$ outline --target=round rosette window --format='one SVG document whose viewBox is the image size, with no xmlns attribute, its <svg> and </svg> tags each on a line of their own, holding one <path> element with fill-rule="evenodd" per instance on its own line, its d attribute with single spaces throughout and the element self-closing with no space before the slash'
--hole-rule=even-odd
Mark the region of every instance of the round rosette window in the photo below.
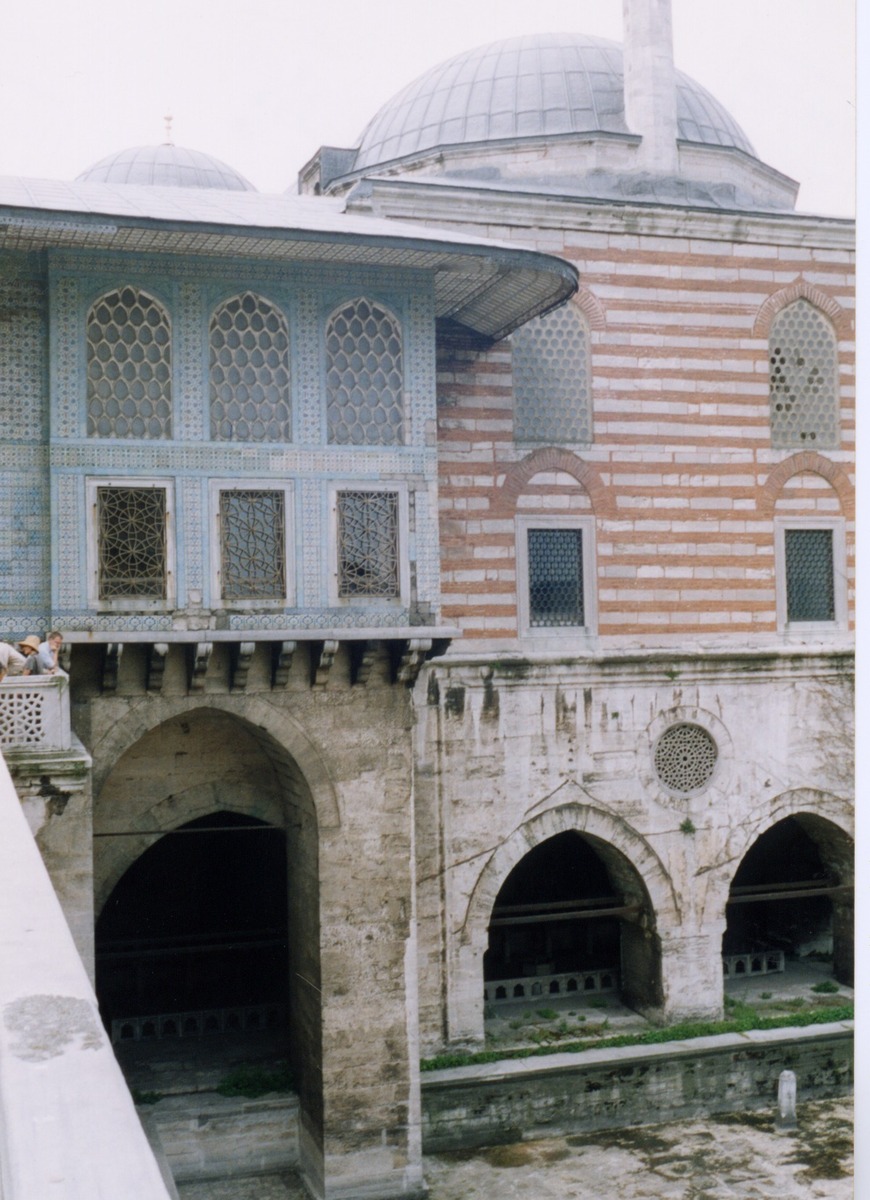
<svg viewBox="0 0 870 1200">
<path fill-rule="evenodd" d="M 698 792 L 707 786 L 713 774 L 718 757 L 718 748 L 712 736 L 702 726 L 681 722 L 670 727 L 659 737 L 654 750 L 654 766 L 659 779 L 670 791 L 685 794 Z"/>
</svg>

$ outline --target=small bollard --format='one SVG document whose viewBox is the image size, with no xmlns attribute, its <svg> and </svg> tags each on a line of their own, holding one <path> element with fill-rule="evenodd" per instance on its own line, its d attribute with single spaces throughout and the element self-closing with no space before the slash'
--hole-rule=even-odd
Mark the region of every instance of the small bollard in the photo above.
<svg viewBox="0 0 870 1200">
<path fill-rule="evenodd" d="M 795 1073 L 790 1070 L 784 1070 L 780 1073 L 778 1087 L 778 1105 L 775 1126 L 781 1130 L 797 1128 L 796 1105 L 797 1086 Z"/>
</svg>

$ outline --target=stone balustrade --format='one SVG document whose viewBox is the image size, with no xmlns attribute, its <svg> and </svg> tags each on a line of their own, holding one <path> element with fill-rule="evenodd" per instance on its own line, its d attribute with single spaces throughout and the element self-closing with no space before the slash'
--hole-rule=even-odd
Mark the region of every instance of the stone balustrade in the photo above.
<svg viewBox="0 0 870 1200">
<path fill-rule="evenodd" d="M 484 989 L 484 1002 L 495 1007 L 524 1000 L 531 1000 L 575 994 L 591 995 L 618 991 L 618 972 L 613 969 L 594 969 L 583 971 L 522 977 L 488 982 Z"/>
<path fill-rule="evenodd" d="M 69 751 L 71 745 L 69 681 L 65 675 L 46 676 L 7 676 L 0 684 L 0 750 Z"/>
<path fill-rule="evenodd" d="M 744 977 L 780 972 L 785 971 L 785 955 L 782 950 L 738 954 L 723 956 L 723 974 L 725 978 Z"/>
<path fill-rule="evenodd" d="M 193 1038 L 224 1033 L 249 1033 L 278 1029 L 286 1025 L 286 1010 L 282 1005 L 263 1004 L 217 1009 L 167 1013 L 138 1017 L 116 1019 L 111 1022 L 111 1037 L 113 1043 L 184 1037 Z"/>
</svg>

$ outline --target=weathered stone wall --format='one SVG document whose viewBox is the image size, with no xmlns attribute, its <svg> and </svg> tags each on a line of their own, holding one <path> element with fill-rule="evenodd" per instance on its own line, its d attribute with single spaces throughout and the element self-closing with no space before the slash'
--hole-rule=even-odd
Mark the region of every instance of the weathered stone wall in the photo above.
<svg viewBox="0 0 870 1200">
<path fill-rule="evenodd" d="M 96 694 L 95 673 L 82 662 L 81 681 L 91 680 L 91 696 L 75 708 L 87 728 L 94 755 L 96 860 L 95 885 L 99 907 L 129 864 L 157 838 L 150 831 L 174 828 L 205 813 L 227 810 L 254 816 L 287 830 L 292 1030 L 300 1098 L 299 1165 L 314 1194 L 353 1195 L 364 1180 L 384 1196 L 408 1196 L 420 1189 L 421 1173 L 417 1111 L 417 1064 L 408 1053 L 417 1028 L 413 992 L 406 988 L 406 961 L 412 936 L 412 822 L 411 707 L 407 688 L 390 683 L 386 654 L 374 663 L 367 686 L 350 686 L 347 653 L 342 650 L 326 683 L 312 688 L 311 664 L 304 646 L 297 654 L 285 686 L 272 686 L 268 674 L 250 671 L 245 690 L 229 691 L 225 664 L 217 653 L 209 664 L 200 694 L 192 693 L 173 660 L 166 663 L 161 689 L 149 695 L 143 670 L 119 671 L 115 693 Z M 133 837 L 101 837 L 128 831 Z M 170 661 L 185 648 L 170 649 Z"/>
<path fill-rule="evenodd" d="M 420 1013 L 424 1053 L 448 1044 L 479 1043 L 483 1036 L 483 960 L 492 905 L 509 872 L 532 847 L 565 830 L 577 830 L 616 853 L 609 873 L 622 894 L 649 894 L 649 942 L 639 953 L 661 954 L 662 995 L 657 1005 L 636 988 L 635 1002 L 653 1017 L 718 1016 L 723 1005 L 721 943 L 730 884 L 744 854 L 765 830 L 792 813 L 814 813 L 810 831 L 832 871 L 845 883 L 853 877 L 848 851 L 852 816 L 849 754 L 842 740 L 851 720 L 851 660 L 786 654 L 693 657 L 675 655 L 540 661 L 517 657 L 431 663 L 427 691 L 419 693 L 417 829 L 420 933 Z M 708 785 L 691 796 L 671 793 L 655 773 L 652 754 L 658 735 L 680 720 L 705 727 L 718 747 L 718 761 Z"/>
<path fill-rule="evenodd" d="M 830 1025 L 819 1029 L 719 1036 L 666 1045 L 590 1052 L 581 1056 L 554 1055 L 531 1065 L 528 1060 L 440 1071 L 423 1076 L 424 1146 L 427 1154 L 571 1133 L 698 1118 L 712 1114 L 758 1109 L 775 1110 L 779 1075 L 784 1068 L 796 1072 L 798 1083 L 798 1102 L 847 1094 L 853 1083 L 852 1030 L 845 1025 Z"/>
</svg>

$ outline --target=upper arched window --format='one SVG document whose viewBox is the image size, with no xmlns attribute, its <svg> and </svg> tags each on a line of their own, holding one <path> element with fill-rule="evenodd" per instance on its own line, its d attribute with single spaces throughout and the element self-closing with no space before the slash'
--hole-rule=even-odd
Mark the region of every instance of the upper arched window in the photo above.
<svg viewBox="0 0 870 1200">
<path fill-rule="evenodd" d="M 769 346 L 771 445 L 778 448 L 810 447 L 831 449 L 839 446 L 839 411 L 837 387 L 837 355 L 835 332 L 825 316 L 807 300 L 801 298 L 781 310 L 772 321 Z"/>
<path fill-rule="evenodd" d="M 553 444 L 589 443 L 592 439 L 591 394 L 588 345 L 588 329 L 583 316 L 576 306 L 570 304 L 529 322 L 513 334 L 513 376 L 515 407 L 515 440 L 519 442 Z"/>
<path fill-rule="evenodd" d="M 224 302 L 213 314 L 209 329 L 210 363 L 210 423 L 212 440 L 267 442 L 289 441 L 291 437 L 289 334 L 286 318 L 273 304 L 249 291 Z"/>
<path fill-rule="evenodd" d="M 374 445 L 401 444 L 404 440 L 403 383 L 403 348 L 399 323 L 386 309 L 365 298 L 358 298 L 337 309 L 329 318 L 326 328 L 326 370 L 328 442 L 339 444 Z"/>
<path fill-rule="evenodd" d="M 127 286 L 104 295 L 91 306 L 87 322 L 87 436 L 113 438 L 170 438 L 172 434 L 171 377 L 171 338 L 168 314 L 154 298 L 134 287 Z"/>
</svg>

